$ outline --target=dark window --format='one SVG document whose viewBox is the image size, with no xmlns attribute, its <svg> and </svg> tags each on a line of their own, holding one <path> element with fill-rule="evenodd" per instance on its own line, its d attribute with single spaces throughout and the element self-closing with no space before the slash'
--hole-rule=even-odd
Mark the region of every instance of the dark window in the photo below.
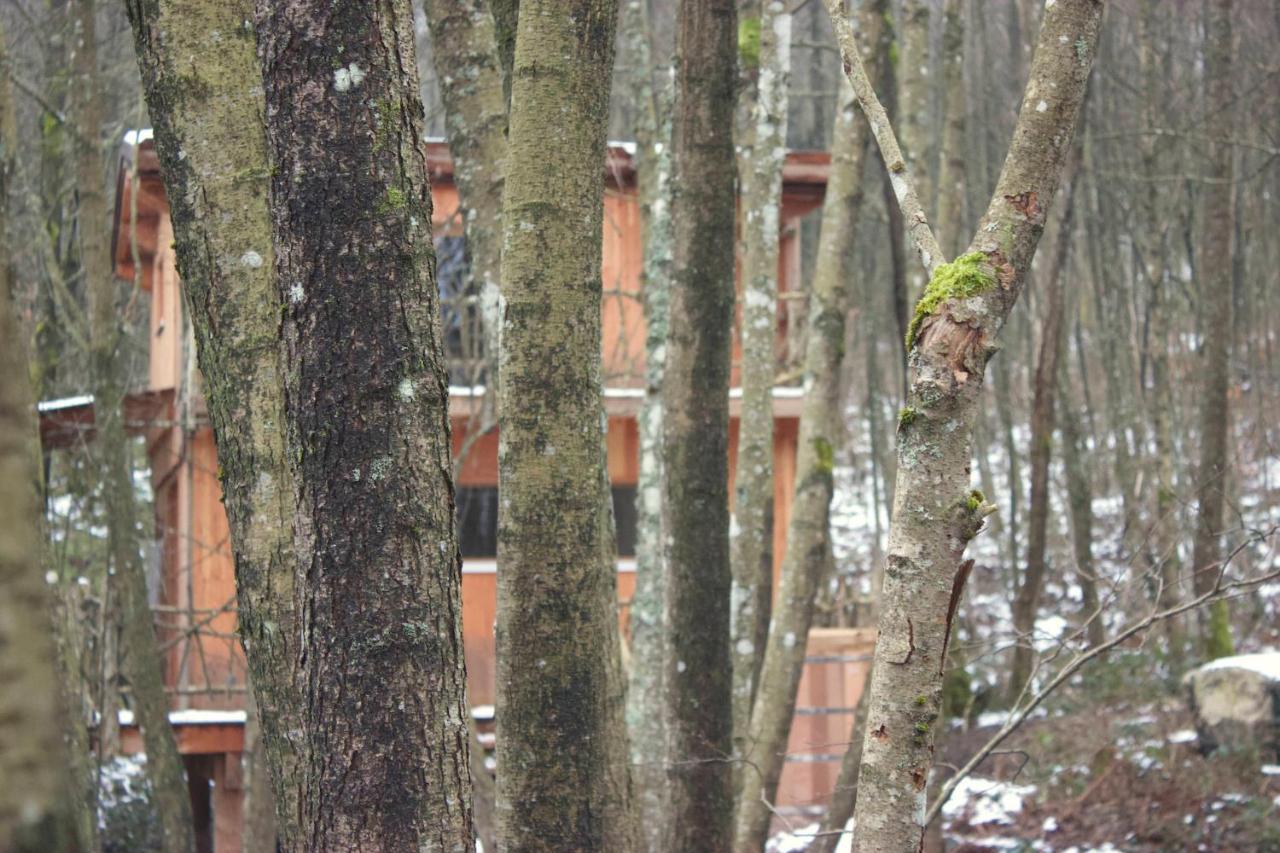
<svg viewBox="0 0 1280 853">
<path fill-rule="evenodd" d="M 495 486 L 459 487 L 456 495 L 459 540 L 462 556 L 470 558 L 493 558 L 496 554 L 498 492 Z M 636 530 L 635 486 L 614 486 L 612 493 L 619 556 L 630 557 L 635 555 Z"/>
</svg>

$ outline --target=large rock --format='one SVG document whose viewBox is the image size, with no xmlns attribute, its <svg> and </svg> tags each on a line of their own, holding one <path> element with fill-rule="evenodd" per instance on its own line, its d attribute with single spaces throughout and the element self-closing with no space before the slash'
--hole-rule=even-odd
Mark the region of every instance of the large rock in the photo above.
<svg viewBox="0 0 1280 853">
<path fill-rule="evenodd" d="M 1217 659 L 1200 667 L 1184 676 L 1201 749 L 1206 752 L 1219 748 L 1253 751 L 1272 758 L 1280 751 L 1280 651 Z"/>
</svg>

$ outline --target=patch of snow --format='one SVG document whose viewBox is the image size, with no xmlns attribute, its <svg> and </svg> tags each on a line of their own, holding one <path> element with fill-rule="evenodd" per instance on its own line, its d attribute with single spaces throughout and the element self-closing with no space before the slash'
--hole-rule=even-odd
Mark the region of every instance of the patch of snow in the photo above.
<svg viewBox="0 0 1280 853">
<path fill-rule="evenodd" d="M 1272 776 L 1280 776 L 1280 765 L 1271 764 L 1261 766 L 1261 771 L 1263 775 Z"/>
<path fill-rule="evenodd" d="M 1196 731 L 1191 729 L 1182 729 L 1170 735 L 1166 739 L 1168 743 L 1179 744 L 1195 742 L 1198 738 Z"/>
<path fill-rule="evenodd" d="M 960 782 L 943 808 L 944 815 L 952 820 L 966 816 L 969 823 L 976 825 L 990 823 L 1005 825 L 1013 823 L 1012 815 L 1022 810 L 1024 798 L 1035 793 L 1035 786 L 1015 784 L 969 776 Z"/>
<path fill-rule="evenodd" d="M 495 707 L 492 705 L 477 705 L 471 707 L 471 715 L 474 720 L 492 720 L 495 716 Z"/>
</svg>

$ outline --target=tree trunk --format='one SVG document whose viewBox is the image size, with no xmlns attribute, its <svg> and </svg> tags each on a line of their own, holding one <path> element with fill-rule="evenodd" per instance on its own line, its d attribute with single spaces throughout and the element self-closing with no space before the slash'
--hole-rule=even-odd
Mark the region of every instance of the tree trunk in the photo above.
<svg viewBox="0 0 1280 853">
<path fill-rule="evenodd" d="M 473 845 L 468 729 L 460 617 L 460 558 L 455 537 L 446 367 L 439 332 L 431 216 L 410 3 L 333 5 L 319 0 L 261 1 L 257 5 L 259 54 L 265 95 L 277 285 L 284 306 L 280 329 L 290 467 L 297 487 L 293 547 L 299 611 L 283 619 L 246 607 L 245 634 L 278 671 L 257 666 L 254 677 L 265 719 L 261 682 L 288 683 L 301 702 L 288 704 L 289 736 L 298 762 L 279 768 L 297 798 L 277 805 L 299 809 L 299 835 L 282 825 L 287 844 L 305 849 L 470 849 Z"/>
<path fill-rule="evenodd" d="M 261 7 L 258 16 L 275 216 L 270 235 L 260 182 L 268 175 L 248 34 L 236 40 L 248 9 L 194 1 L 130 4 L 172 210 L 179 258 L 193 306 L 236 553 L 240 617 L 275 785 L 279 829 L 286 849 L 467 849 L 472 843 L 465 704 L 444 366 L 437 328 L 428 192 L 408 5 L 316 9 L 305 1 Z M 185 56 L 217 57 L 194 82 Z M 343 67 L 332 68 L 334 46 L 342 47 Z"/>
<path fill-rule="evenodd" d="M 856 811 L 858 851 L 916 851 L 923 842 L 927 779 L 933 762 L 934 730 L 940 715 L 947 639 L 964 576 L 961 566 L 962 553 L 991 508 L 969 485 L 972 433 L 986 363 L 995 350 L 998 333 L 1016 299 L 1034 253 L 1068 153 L 1089 70 L 1095 57 L 1102 7 L 1093 0 L 1060 0 L 1046 10 L 1039 42 L 1010 149 L 990 206 L 978 227 L 969 254 L 937 269 L 916 311 L 915 334 L 908 339 L 913 374 L 911 392 L 899 432 L 899 468 L 874 671 L 868 695 L 868 719 Z M 847 21 L 837 29 L 847 68 L 858 66 Z M 879 140 L 887 128 L 874 127 Z"/>
<path fill-rule="evenodd" d="M 243 853 L 275 853 L 278 835 L 275 818 L 275 803 L 259 717 L 251 692 L 246 701 L 246 721 L 244 729 L 244 750 L 242 754 L 244 777 L 244 795 L 242 843 Z"/>
<path fill-rule="evenodd" d="M 965 124 L 967 105 L 964 72 L 964 46 L 965 28 L 961 0 L 945 0 L 942 45 L 943 83 L 943 126 L 938 170 L 937 211 L 938 231 L 943 250 L 949 255 L 962 249 L 964 198 L 966 177 Z"/>
<path fill-rule="evenodd" d="M 638 423 L 640 445 L 636 505 L 636 584 L 630 608 L 631 671 L 627 696 L 627 720 L 631 754 L 633 800 L 638 848 L 656 853 L 661 850 L 666 816 L 666 770 L 662 759 L 665 750 L 666 630 L 665 597 L 667 574 L 663 551 L 662 502 L 664 492 L 662 435 L 663 429 L 662 389 L 668 326 L 668 302 L 672 271 L 671 188 L 671 89 L 669 76 L 658 72 L 653 55 L 648 0 L 628 0 L 623 8 L 623 31 L 630 60 L 632 92 L 640 105 L 636 122 L 636 165 L 643 249 L 641 294 L 645 323 L 645 396 Z"/>
<path fill-rule="evenodd" d="M 616 566 L 604 444 L 601 362 L 603 187 L 601 179 L 617 5 L 601 0 L 523 0 L 515 48 L 504 224 L 503 292 L 506 305 L 503 332 L 498 561 L 498 823 L 503 849 L 631 850 L 632 845 L 622 671 L 616 611 Z"/>
<path fill-rule="evenodd" d="M 136 534 L 138 516 L 128 438 L 124 432 L 123 411 L 126 392 L 125 336 L 117 307 L 117 283 L 112 262 L 110 220 L 104 191 L 105 173 L 102 145 L 104 94 L 97 59 L 96 0 L 79 0 L 76 5 L 80 44 L 74 55 L 79 95 L 75 110 L 80 138 L 76 158 L 77 222 L 80 238 L 80 258 L 90 310 L 90 354 L 94 388 L 96 439 L 101 461 L 100 484 L 107 520 L 110 571 L 104 573 L 105 582 L 120 602 L 120 642 L 123 648 L 124 672 L 130 683 L 133 709 L 142 732 L 147 760 L 146 769 L 166 851 L 192 851 L 195 846 L 194 825 L 184 766 L 169 721 L 169 704 L 163 684 L 163 663 L 156 639 L 143 560 Z"/>
<path fill-rule="evenodd" d="M 800 419 L 795 490 L 777 604 L 768 637 L 761 678 L 741 756 L 743 764 L 734 848 L 740 851 L 762 850 L 767 839 L 777 788 L 782 769 L 819 586 L 827 573 L 830 544 L 830 507 L 836 449 L 843 443 L 841 379 L 843 374 L 846 322 L 853 300 L 852 290 L 857 279 L 854 252 L 857 222 L 862 201 L 868 126 L 846 81 L 843 87 L 833 138 L 832 161 L 822 214 L 821 236 L 809 308 L 810 327 L 806 348 L 804 379 L 806 394 Z M 866 60 L 874 65 L 883 54 L 879 51 L 885 2 L 867 2 L 859 16 Z"/>
<path fill-rule="evenodd" d="M 0 80 L 0 378 L 0 484 L 0 505 L 5 508 L 0 525 L 0 744 L 0 849 L 10 853 L 42 853 L 46 851 L 87 851 L 77 826 L 78 780 L 70 777 L 64 735 L 70 724 L 60 697 L 57 657 L 50 622 L 52 603 L 45 572 L 38 488 L 40 477 L 36 433 L 26 379 L 28 356 L 12 305 L 13 282 L 8 212 L 16 142 L 13 105 L 8 74 Z M 7 67 L 8 54 L 4 29 L 0 26 L 0 61 Z"/>
<path fill-rule="evenodd" d="M 1228 475 L 1227 452 L 1230 428 L 1229 399 L 1232 326 L 1232 245 L 1234 206 L 1232 202 L 1232 152 L 1228 143 L 1218 141 L 1210 147 L 1201 242 L 1196 264 L 1203 318 L 1200 426 L 1201 445 L 1197 477 L 1198 511 L 1193 548 L 1194 592 L 1199 596 L 1213 589 L 1220 576 L 1225 502 Z M 1233 101 L 1231 0 L 1213 0 L 1209 5 L 1205 62 L 1206 108 L 1211 111 L 1225 108 Z M 1232 654 L 1233 645 L 1227 601 L 1217 601 L 1200 613 L 1200 652 L 1207 660 Z"/>
<path fill-rule="evenodd" d="M 1065 404 L 1058 409 L 1059 421 L 1062 434 L 1063 461 L 1067 485 L 1068 501 L 1071 523 L 1076 579 L 1081 588 L 1081 619 L 1084 624 L 1089 645 L 1096 648 L 1105 642 L 1105 624 L 1101 610 L 1092 544 L 1093 532 L 1092 487 L 1084 462 L 1084 456 L 1087 451 L 1082 438 L 1079 420 L 1071 394 L 1066 368 L 1061 366 L 1059 372 L 1060 393 Z"/>
<path fill-rule="evenodd" d="M 664 851 L 724 851 L 732 844 L 731 703 L 731 662 L 729 644 L 730 574 L 727 491 L 728 389 L 734 295 L 735 167 L 732 137 L 737 24 L 733 0 L 681 0 L 677 17 L 676 87 L 673 120 L 673 261 L 669 337 L 663 389 L 665 493 L 663 522 L 668 566 L 667 755 L 670 794 Z"/>
<path fill-rule="evenodd" d="M 485 374 L 482 384 L 476 374 L 468 382 L 483 385 L 492 392 L 484 394 L 482 411 L 471 413 L 466 430 L 471 434 L 486 432 L 496 423 L 497 378 L 501 323 L 501 273 L 503 181 L 506 152 L 506 105 L 496 47 L 493 20 L 483 0 L 425 0 L 424 7 L 432 37 L 433 58 L 445 108 L 454 179 L 458 191 L 460 220 L 464 224 L 469 278 L 479 299 L 484 345 L 483 362 Z"/>
<path fill-rule="evenodd" d="M 1011 608 L 1014 627 L 1017 635 L 1007 693 L 1011 705 L 1017 702 L 1032 673 L 1035 662 L 1035 624 L 1047 571 L 1046 552 L 1049 511 L 1049 487 L 1059 366 L 1063 345 L 1064 286 L 1062 281 L 1069 258 L 1073 236 L 1074 192 L 1078 170 L 1075 161 L 1067 166 L 1070 173 L 1064 190 L 1063 211 L 1054 252 L 1044 278 L 1046 308 L 1035 374 L 1030 429 L 1030 496 L 1026 566 Z"/>
<path fill-rule="evenodd" d="M 730 624 L 733 673 L 733 725 L 735 753 L 744 752 L 769 626 L 772 600 L 774 501 L 773 445 L 774 435 L 773 388 L 777 367 L 777 283 L 783 165 L 785 161 L 792 15 L 777 0 L 765 0 L 760 4 L 758 74 L 747 145 L 739 145 L 742 177 L 742 289 L 740 333 L 742 393 L 736 463 L 735 499 L 730 531 L 732 575 Z"/>
</svg>

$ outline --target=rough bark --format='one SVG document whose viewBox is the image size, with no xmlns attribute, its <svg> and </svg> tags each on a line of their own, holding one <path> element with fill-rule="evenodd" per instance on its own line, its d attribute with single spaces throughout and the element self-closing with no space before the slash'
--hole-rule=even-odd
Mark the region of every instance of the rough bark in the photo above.
<svg viewBox="0 0 1280 853">
<path fill-rule="evenodd" d="M 272 625 L 272 636 L 291 645 L 300 633 L 292 559 L 294 477 L 287 464 L 284 383 L 279 364 L 278 333 L 283 304 L 274 284 L 274 259 L 267 202 L 268 166 L 262 122 L 264 108 L 252 26 L 253 3 L 203 0 L 138 0 L 127 5 L 174 229 L 177 260 L 196 336 L 198 358 L 217 445 L 237 578 L 239 621 L 251 668 L 265 751 L 270 765 L 282 837 L 300 838 L 298 790 L 292 786 L 298 762 L 285 733 L 300 729 L 302 697 L 289 682 L 287 651 L 256 641 L 251 625 Z"/>
<path fill-rule="evenodd" d="M 277 841 L 274 798 L 258 712 L 250 692 L 247 700 L 242 767 L 244 774 L 244 795 L 242 845 L 243 853 L 275 853 Z"/>
<path fill-rule="evenodd" d="M 782 170 L 785 161 L 792 16 L 779 0 L 765 0 L 760 4 L 758 70 L 750 120 L 749 140 L 739 146 L 742 183 L 741 270 L 742 292 L 740 323 L 742 396 L 736 462 L 735 498 L 730 530 L 732 576 L 730 626 L 733 674 L 733 727 L 735 752 L 743 753 L 770 623 L 773 579 L 774 447 L 773 387 L 776 373 L 777 312 Z"/>
<path fill-rule="evenodd" d="M 1229 144 L 1219 141 L 1210 146 L 1206 171 L 1203 225 L 1196 267 L 1203 318 L 1200 413 L 1200 450 L 1197 480 L 1198 509 L 1193 547 L 1193 591 L 1199 596 L 1213 589 L 1220 575 L 1226 489 L 1228 477 L 1227 456 L 1231 418 L 1229 413 L 1230 361 L 1232 338 L 1232 245 L 1234 206 L 1232 199 L 1232 154 Z M 1206 105 L 1209 110 L 1225 108 L 1233 100 L 1231 0 L 1214 0 L 1209 4 L 1205 61 Z M 1228 603 L 1219 601 L 1200 611 L 1199 650 L 1209 660 L 1233 653 Z"/>
<path fill-rule="evenodd" d="M 603 187 L 601 178 L 617 9 L 608 0 L 523 0 L 516 39 L 504 219 L 503 293 L 505 301 L 501 382 L 499 475 L 502 494 L 498 538 L 498 824 L 501 849 L 630 850 L 632 845 L 623 680 L 615 608 L 616 568 L 603 433 L 601 342 Z"/>
<path fill-rule="evenodd" d="M 640 446 L 637 490 L 636 584 L 630 607 L 630 673 L 627 700 L 627 724 L 630 743 L 634 810 L 640 849 L 660 851 L 666 812 L 665 729 L 666 568 L 663 550 L 662 516 L 663 482 L 663 414 L 662 389 L 666 351 L 672 252 L 671 211 L 671 89 L 669 75 L 658 72 L 653 55 L 648 0 L 628 0 L 623 8 L 623 31 L 631 64 L 630 86 L 639 106 L 636 122 L 636 164 L 643 250 L 641 294 L 645 323 L 645 396 L 638 423 Z"/>
<path fill-rule="evenodd" d="M 284 424 L 293 491 L 292 600 L 286 605 L 259 592 L 254 578 L 241 593 L 241 627 L 249 646 L 269 755 L 286 791 L 277 802 L 282 834 L 289 849 L 464 850 L 473 847 L 468 732 L 460 619 L 460 559 L 455 537 L 446 369 L 440 337 L 422 118 L 409 2 L 333 6 L 309 0 L 281 3 L 257 3 L 258 51 L 265 97 L 276 283 L 280 301 L 279 348 L 286 400 Z"/>
<path fill-rule="evenodd" d="M 1053 200 L 1096 51 L 1102 8 L 1095 0 L 1060 0 L 1046 10 L 1039 42 L 1010 148 L 995 193 L 967 254 L 936 272 L 917 310 L 917 333 L 908 339 L 913 381 L 899 436 L 899 469 L 874 671 L 868 697 L 868 719 L 856 811 L 858 851 L 915 851 L 923 844 L 926 786 L 933 760 L 934 730 L 940 715 L 947 639 L 964 574 L 960 566 L 964 548 L 981 527 L 983 515 L 993 509 L 969 487 L 972 430 L 986 363 L 995 350 L 997 336 L 1020 291 Z M 829 0 L 847 69 L 859 65 L 851 30 L 833 0 Z M 882 144 L 892 131 L 873 125 Z M 900 158 L 886 157 L 891 169 Z"/>
<path fill-rule="evenodd" d="M 8 207 L 15 152 L 14 111 L 7 74 L 0 81 L 0 378 L 0 483 L 0 506 L 6 507 L 0 527 L 0 745 L 0 849 L 10 853 L 87 850 L 78 834 L 74 791 L 63 733 L 69 723 L 61 699 L 56 651 L 50 624 L 52 602 L 44 571 L 40 521 L 38 447 L 27 380 L 28 356 L 12 307 L 12 275 Z M 0 65 L 8 65 L 4 32 L 0 27 Z"/>
<path fill-rule="evenodd" d="M 663 389 L 665 493 L 663 517 L 668 567 L 667 750 L 669 797 L 665 851 L 726 850 L 732 844 L 731 704 L 731 661 L 728 641 L 730 584 L 727 476 L 728 388 L 734 291 L 735 167 L 732 137 L 737 25 L 733 0 L 682 0 L 677 14 L 676 85 L 673 119 L 672 229 L 674 234 L 669 336 Z"/>
<path fill-rule="evenodd" d="M 110 571 L 103 575 L 120 607 L 120 642 L 123 649 L 123 670 L 130 683 L 133 709 L 142 732 L 147 759 L 146 770 L 166 851 L 194 851 L 194 826 L 184 767 L 168 718 L 169 706 L 163 683 L 163 663 L 156 640 L 147 587 L 146 571 L 136 534 L 138 513 L 128 439 L 124 431 L 123 410 L 126 388 L 125 334 L 117 305 L 117 285 L 111 261 L 110 221 L 105 190 L 105 160 L 101 143 L 105 97 L 97 59 L 96 0 L 79 0 L 76 5 L 79 42 L 75 55 L 75 70 L 78 81 L 75 114 L 80 138 L 76 159 L 77 218 L 81 263 L 90 312 L 90 358 L 95 400 L 96 443 L 101 464 L 99 483 L 106 515 Z"/>
<path fill-rule="evenodd" d="M 826 574 L 830 547 L 830 512 L 835 454 L 843 439 L 841 384 L 845 351 L 846 320 L 853 303 L 853 288 L 857 278 L 853 251 L 861 202 L 869 129 L 850 86 L 844 84 L 834 131 L 830 175 L 823 204 L 821 234 L 808 314 L 810 321 L 804 368 L 805 401 L 800 420 L 795 489 L 780 586 L 749 729 L 740 750 L 744 766 L 736 821 L 735 848 L 741 851 L 762 849 L 767 839 L 774 801 L 782 769 L 819 586 Z M 868 64 L 876 66 L 885 3 L 867 2 L 859 17 Z"/>
<path fill-rule="evenodd" d="M 1074 191 L 1078 170 L 1073 162 L 1063 195 L 1063 212 L 1058 231 L 1057 244 L 1044 278 L 1046 306 L 1033 386 L 1033 400 L 1030 424 L 1030 500 L 1028 519 L 1026 564 L 1011 607 L 1017 639 L 1007 688 L 1011 703 L 1016 703 L 1031 675 L 1035 661 L 1034 630 L 1048 567 L 1046 557 L 1049 510 L 1049 487 L 1059 370 L 1064 338 L 1064 276 L 1073 237 Z"/>
</svg>

